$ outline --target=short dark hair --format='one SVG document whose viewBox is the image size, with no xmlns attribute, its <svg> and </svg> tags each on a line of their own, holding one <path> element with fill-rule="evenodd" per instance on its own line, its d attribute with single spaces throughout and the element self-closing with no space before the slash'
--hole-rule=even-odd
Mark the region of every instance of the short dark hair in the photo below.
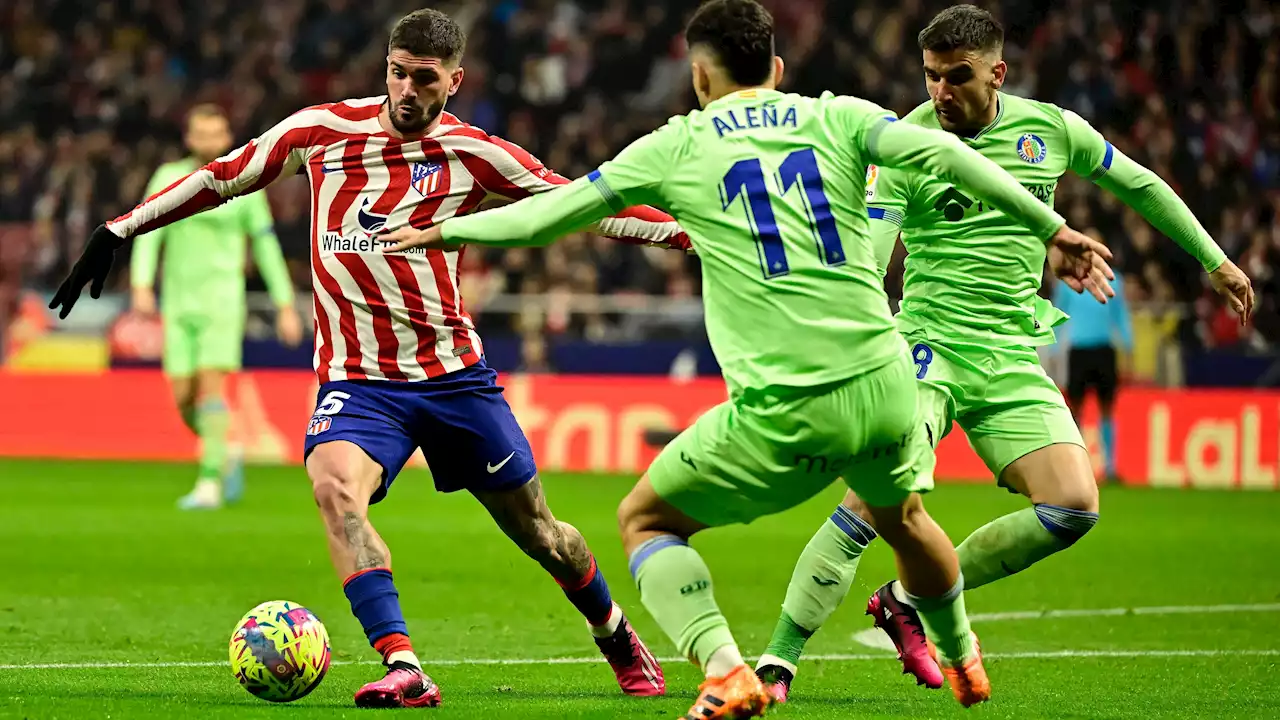
<svg viewBox="0 0 1280 720">
<path fill-rule="evenodd" d="M 1004 42 L 1004 28 L 990 12 L 969 4 L 963 4 L 951 7 L 939 13 L 918 35 L 918 43 L 921 49 L 934 52 L 969 51 L 984 53 L 1002 51 Z"/>
<path fill-rule="evenodd" d="M 221 106 L 214 103 L 201 103 L 193 106 L 187 111 L 186 118 L 188 124 L 193 120 L 197 118 L 220 118 L 225 120 L 229 120 L 228 116 Z"/>
<path fill-rule="evenodd" d="M 417 56 L 438 58 L 447 63 L 455 63 L 460 61 L 465 50 L 466 36 L 461 26 L 446 14 L 434 9 L 420 9 L 405 16 L 399 20 L 391 31 L 388 50 L 401 50 Z"/>
<path fill-rule="evenodd" d="M 698 9 L 690 21 L 685 33 L 689 47 L 701 45 L 710 49 L 735 83 L 744 86 L 761 85 L 771 76 L 774 54 L 773 18 L 765 8 L 754 0 L 709 0 Z"/>
</svg>

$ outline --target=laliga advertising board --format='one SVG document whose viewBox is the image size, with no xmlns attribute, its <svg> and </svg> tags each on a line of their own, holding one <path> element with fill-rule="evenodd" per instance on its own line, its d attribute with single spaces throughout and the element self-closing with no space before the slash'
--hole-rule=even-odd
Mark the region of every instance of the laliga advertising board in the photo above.
<svg viewBox="0 0 1280 720">
<path fill-rule="evenodd" d="M 1127 484 L 1206 488 L 1278 489 L 1280 470 L 1280 390 L 1181 390 L 1130 388 L 1121 391 L 1117 413 L 1118 469 Z M 0 414 L 0 456 L 185 461 L 193 455 L 194 441 L 180 424 L 161 373 L 151 370 L 121 370 L 90 374 L 22 374 L 0 371 L 0 392 L 13 412 Z M 645 429 L 683 427 L 726 396 L 719 379 L 699 379 L 683 384 L 661 377 L 552 375 L 504 376 L 507 396 L 544 470 L 635 474 L 642 471 L 657 452 L 642 442 Z M 313 422 L 317 389 L 312 372 L 292 371 L 247 371 L 234 380 L 232 395 L 251 461 L 270 464 L 300 463 L 305 432 L 324 432 L 325 422 Z M 986 482 L 990 476 L 957 427 L 938 447 L 940 480 Z M 1083 434 L 1094 449 L 1098 443 L 1095 409 L 1088 407 Z M 70 435 L 54 431 L 70 416 L 84 419 L 77 433 Z M 410 464 L 426 466 L 419 455 Z M 130 398 L 127 412 L 119 399 Z"/>
</svg>

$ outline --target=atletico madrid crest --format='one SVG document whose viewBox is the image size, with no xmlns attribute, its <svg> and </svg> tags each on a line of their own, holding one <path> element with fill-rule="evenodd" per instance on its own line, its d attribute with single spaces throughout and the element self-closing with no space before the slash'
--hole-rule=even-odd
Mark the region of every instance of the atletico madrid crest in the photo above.
<svg viewBox="0 0 1280 720">
<path fill-rule="evenodd" d="M 411 168 L 411 185 L 421 196 L 426 197 L 438 189 L 441 176 L 442 165 L 437 163 L 412 163 Z"/>
<path fill-rule="evenodd" d="M 307 432 L 307 434 L 313 436 L 318 435 L 330 429 L 332 422 L 331 417 L 318 415 L 311 418 Z"/>
</svg>

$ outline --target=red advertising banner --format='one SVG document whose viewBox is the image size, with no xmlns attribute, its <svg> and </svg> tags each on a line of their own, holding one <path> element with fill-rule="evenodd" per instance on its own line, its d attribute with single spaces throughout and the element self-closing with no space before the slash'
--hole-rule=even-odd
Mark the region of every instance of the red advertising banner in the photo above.
<svg viewBox="0 0 1280 720">
<path fill-rule="evenodd" d="M 1118 471 L 1128 483 L 1167 486 L 1276 489 L 1280 463 L 1280 390 L 1172 390 L 1133 388 L 1121 391 L 1117 411 Z M 0 372 L 0 395 L 7 405 L 0 417 L 0 456 L 132 460 L 186 460 L 193 457 L 196 443 L 177 417 L 165 379 L 158 371 L 142 370 L 84 374 L 33 374 Z M 504 376 L 507 398 L 528 435 L 540 466 L 546 470 L 641 473 L 657 452 L 643 443 L 643 432 L 650 428 L 683 427 L 726 396 L 722 382 L 710 378 L 681 383 L 660 377 Z M 301 371 L 252 371 L 235 378 L 230 389 L 237 416 L 235 424 L 251 460 L 260 463 L 299 463 L 306 427 L 317 398 L 314 375 Z M 990 481 L 989 475 L 958 428 L 939 445 L 938 477 L 955 481 Z M 1092 447 L 1097 445 L 1096 414 L 1086 407 L 1084 435 Z"/>
</svg>

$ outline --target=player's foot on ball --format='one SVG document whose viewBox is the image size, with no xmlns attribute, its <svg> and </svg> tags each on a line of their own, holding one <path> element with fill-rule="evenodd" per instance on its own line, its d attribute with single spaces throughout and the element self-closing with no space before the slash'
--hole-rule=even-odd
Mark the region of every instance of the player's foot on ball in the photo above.
<svg viewBox="0 0 1280 720">
<path fill-rule="evenodd" d="M 396 662 L 388 666 L 386 674 L 382 679 L 365 685 L 354 696 L 356 706 L 363 708 L 436 707 L 440 705 L 442 700 L 440 689 L 418 666 L 404 662 Z"/>
<path fill-rule="evenodd" d="M 659 696 L 665 694 L 665 680 L 659 663 L 624 617 L 613 634 L 606 638 L 596 638 L 595 642 L 613 669 L 620 687 L 625 694 L 642 697 Z"/>
<path fill-rule="evenodd" d="M 216 510 L 222 506 L 222 499 L 219 485 L 216 481 L 202 480 L 188 493 L 177 500 L 177 507 L 182 510 Z"/>
<path fill-rule="evenodd" d="M 932 689 L 941 688 L 944 681 L 942 672 L 930 654 L 922 623 L 915 609 L 897 600 L 891 590 L 891 583 L 887 583 L 878 589 L 868 600 L 866 614 L 873 617 L 875 626 L 885 632 L 898 650 L 898 657 L 903 665 L 903 674 L 913 675 L 919 684 Z"/>
<path fill-rule="evenodd" d="M 973 655 L 966 660 L 954 663 L 946 662 L 939 658 L 936 648 L 931 647 L 932 654 L 946 678 L 956 698 L 965 708 L 989 700 L 991 693 L 990 682 L 983 664 L 980 646 L 976 634 L 973 634 Z"/>
<path fill-rule="evenodd" d="M 776 665 L 766 665 L 756 669 L 756 674 L 761 680 L 774 703 L 781 704 L 787 702 L 791 685 L 794 679 L 793 673 L 786 668 Z"/>
<path fill-rule="evenodd" d="M 755 672 L 749 666 L 742 664 L 725 676 L 709 678 L 700 685 L 698 699 L 688 713 L 684 716 L 685 720 L 738 720 L 761 716 L 772 702 L 772 698 Z"/>
</svg>

